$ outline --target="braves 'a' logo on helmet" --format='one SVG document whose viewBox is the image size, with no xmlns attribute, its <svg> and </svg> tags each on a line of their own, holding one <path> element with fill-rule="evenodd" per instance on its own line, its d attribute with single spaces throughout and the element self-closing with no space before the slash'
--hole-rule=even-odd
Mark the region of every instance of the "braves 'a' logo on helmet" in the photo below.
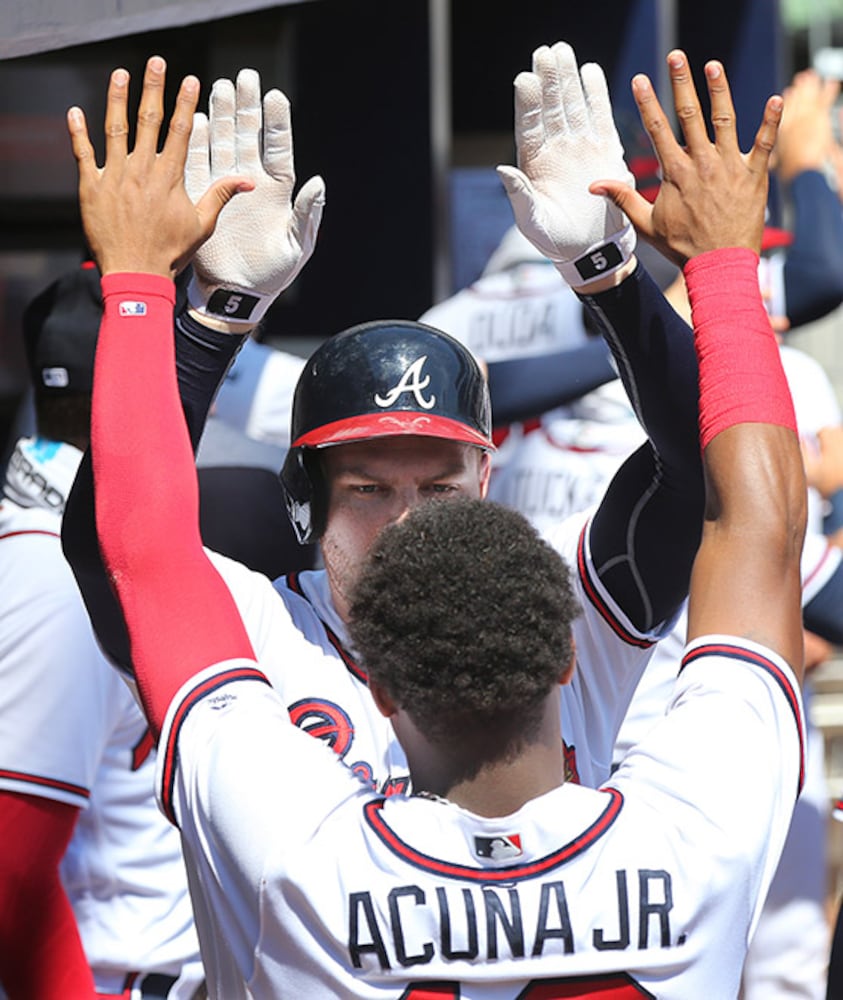
<svg viewBox="0 0 843 1000">
<path fill-rule="evenodd" d="M 429 386 L 431 379 L 430 375 L 422 376 L 422 370 L 427 359 L 427 355 L 422 355 L 413 362 L 405 371 L 396 385 L 387 391 L 386 395 L 375 394 L 374 401 L 380 407 L 385 408 L 393 405 L 402 394 L 406 392 L 412 393 L 418 405 L 424 409 L 431 409 L 436 404 L 436 397 L 433 393 L 426 399 L 423 394 L 423 390 Z"/>
</svg>

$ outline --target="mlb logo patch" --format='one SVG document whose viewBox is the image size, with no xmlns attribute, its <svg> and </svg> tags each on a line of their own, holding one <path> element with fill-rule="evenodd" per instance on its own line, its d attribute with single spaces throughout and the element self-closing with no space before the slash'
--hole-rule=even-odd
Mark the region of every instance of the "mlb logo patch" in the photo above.
<svg viewBox="0 0 843 1000">
<path fill-rule="evenodd" d="M 147 312 L 147 306 L 145 302 L 128 300 L 119 302 L 119 315 L 124 317 L 141 316 L 145 316 Z"/>
<path fill-rule="evenodd" d="M 70 384 L 69 373 L 65 367 L 55 367 L 42 368 L 42 381 L 44 386 L 52 388 L 65 388 Z"/>
<path fill-rule="evenodd" d="M 474 836 L 474 852 L 477 857 L 498 861 L 510 860 L 519 857 L 523 854 L 521 843 L 521 838 L 519 834 L 511 834 L 488 837 Z"/>
</svg>

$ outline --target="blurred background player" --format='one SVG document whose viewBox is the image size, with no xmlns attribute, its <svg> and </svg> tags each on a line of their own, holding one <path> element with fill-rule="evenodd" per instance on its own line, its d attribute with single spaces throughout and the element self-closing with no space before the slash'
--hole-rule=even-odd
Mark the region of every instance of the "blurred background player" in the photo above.
<svg viewBox="0 0 843 1000">
<path fill-rule="evenodd" d="M 34 390 L 35 435 L 18 440 L 6 473 L 0 518 L 0 740 L 0 981 L 8 996 L 27 1000 L 93 996 L 190 998 L 203 977 L 178 834 L 158 812 L 153 793 L 155 753 L 148 727 L 128 686 L 100 653 L 73 576 L 62 554 L 59 535 L 65 502 L 89 435 L 94 352 L 102 310 L 98 273 L 90 262 L 56 280 L 29 305 L 24 316 L 24 338 Z"/>
</svg>

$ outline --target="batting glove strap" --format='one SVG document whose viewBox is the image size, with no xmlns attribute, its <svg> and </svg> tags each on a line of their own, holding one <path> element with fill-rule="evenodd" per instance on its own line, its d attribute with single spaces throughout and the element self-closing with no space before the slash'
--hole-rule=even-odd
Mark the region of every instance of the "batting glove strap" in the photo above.
<svg viewBox="0 0 843 1000">
<path fill-rule="evenodd" d="M 564 280 L 570 285 L 584 291 L 588 291 L 588 286 L 620 269 L 632 257 L 636 244 L 636 232 L 630 223 L 606 239 L 592 246 L 573 261 L 555 262 L 557 269 Z"/>
<path fill-rule="evenodd" d="M 207 285 L 199 281 L 194 274 L 188 285 L 187 294 L 190 308 L 201 317 L 203 316 L 233 324 L 241 324 L 245 327 L 252 327 L 258 323 L 276 297 L 276 294 L 262 294 L 253 289 L 247 289 L 237 286 Z"/>
</svg>

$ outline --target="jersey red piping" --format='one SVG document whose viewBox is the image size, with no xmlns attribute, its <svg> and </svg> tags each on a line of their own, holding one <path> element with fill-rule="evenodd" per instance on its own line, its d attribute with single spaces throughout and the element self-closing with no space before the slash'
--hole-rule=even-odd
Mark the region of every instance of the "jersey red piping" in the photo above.
<svg viewBox="0 0 843 1000">
<path fill-rule="evenodd" d="M 376 835 L 391 851 L 410 864 L 439 876 L 487 884 L 517 881 L 542 875 L 567 862 L 592 846 L 614 823 L 623 805 L 623 795 L 615 789 L 609 788 L 601 792 L 609 797 L 609 801 L 599 817 L 577 837 L 556 851 L 533 862 L 492 869 L 479 869 L 449 862 L 426 855 L 407 844 L 388 826 L 382 814 L 385 799 L 370 801 L 363 807 L 364 817 Z"/>
<path fill-rule="evenodd" d="M 268 685 L 269 681 L 263 673 L 255 667 L 240 667 L 217 674 L 200 683 L 184 697 L 175 712 L 170 726 L 163 766 L 161 783 L 162 795 L 162 807 L 167 817 L 173 824 L 177 825 L 173 805 L 178 737 L 185 720 L 194 706 L 208 695 L 231 682 L 245 680 L 256 680 Z"/>
<path fill-rule="evenodd" d="M 41 529 L 31 529 L 27 530 L 13 531 L 0 535 L 0 540 L 26 535 L 42 535 L 55 538 L 60 538 L 60 534 L 57 532 Z"/>
<path fill-rule="evenodd" d="M 43 787 L 71 793 L 87 800 L 90 796 L 90 790 L 82 786 L 69 782 L 37 775 L 5 769 L 0 769 L 0 779 L 18 781 Z"/>
<path fill-rule="evenodd" d="M 309 600 L 303 590 L 299 578 L 300 573 L 296 571 L 287 575 L 286 582 L 290 590 L 307 602 L 313 609 L 325 632 L 327 638 L 351 674 L 360 682 L 368 686 L 368 676 L 365 670 L 357 664 L 353 657 L 349 654 L 336 634 L 319 616 L 315 608 Z"/>
</svg>

